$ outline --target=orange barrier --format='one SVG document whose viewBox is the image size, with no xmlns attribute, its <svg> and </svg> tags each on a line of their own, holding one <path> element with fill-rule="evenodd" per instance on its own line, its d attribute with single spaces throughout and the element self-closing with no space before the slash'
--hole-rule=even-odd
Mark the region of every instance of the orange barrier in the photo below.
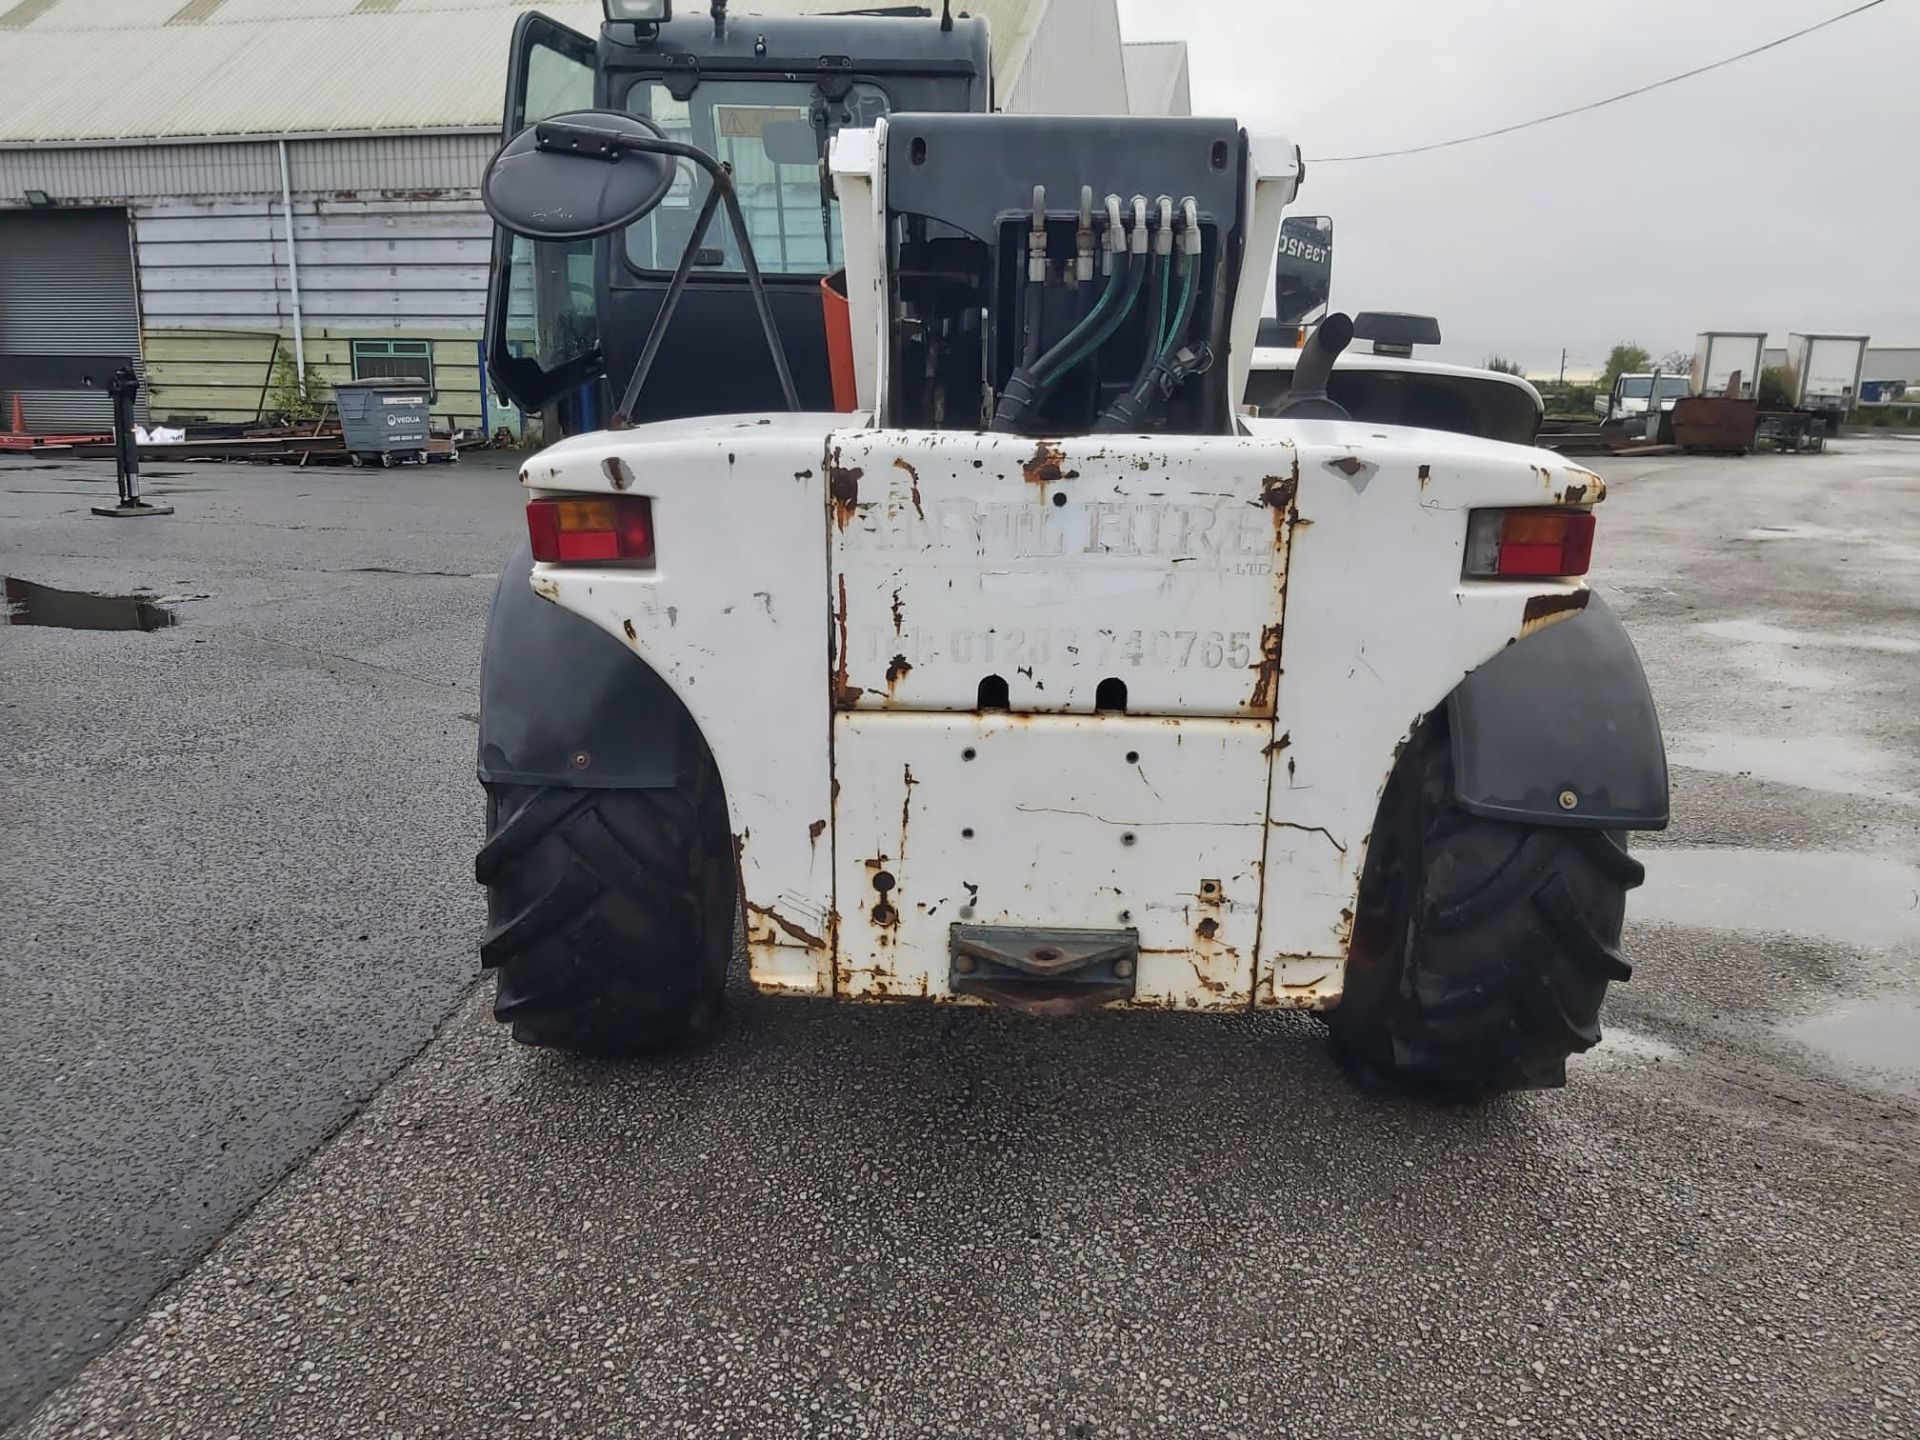
<svg viewBox="0 0 1920 1440">
<path fill-rule="evenodd" d="M 849 412 L 858 409 L 858 403 L 849 302 L 845 291 L 846 275 L 844 270 L 823 278 L 821 288 L 833 405 L 836 411 Z"/>
</svg>

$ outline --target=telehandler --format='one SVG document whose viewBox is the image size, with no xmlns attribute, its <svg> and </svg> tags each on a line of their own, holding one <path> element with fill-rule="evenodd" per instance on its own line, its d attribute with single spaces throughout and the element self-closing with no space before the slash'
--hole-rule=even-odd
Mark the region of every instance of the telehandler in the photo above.
<svg viewBox="0 0 1920 1440">
<path fill-rule="evenodd" d="M 1297 150 L 1222 119 L 1070 118 L 878 107 L 822 137 L 833 207 L 818 224 L 843 284 L 784 298 L 744 191 L 743 121 L 666 125 L 602 66 L 590 106 L 519 120 L 483 188 L 503 240 L 537 274 L 573 274 L 568 303 L 608 329 L 605 427 L 570 435 L 525 462 L 527 559 L 506 569 L 486 640 L 480 754 L 489 832 L 476 866 L 491 907 L 481 958 L 498 976 L 496 1013 L 522 1042 L 591 1051 L 649 1050 L 700 1041 L 717 1025 L 738 923 L 760 992 L 851 1001 L 999 1004 L 1046 1016 L 1085 1008 L 1321 1011 L 1340 1055 L 1366 1081 L 1455 1097 L 1563 1083 L 1567 1058 L 1596 1044 L 1605 989 L 1630 973 L 1620 948 L 1625 895 L 1642 877 L 1625 837 L 1667 823 L 1665 751 L 1642 667 L 1620 622 L 1586 584 L 1603 481 L 1555 454 L 1478 434 L 1353 418 L 1326 391 L 1354 325 L 1338 312 L 1318 322 L 1270 404 L 1244 404 L 1269 262 L 1302 174 Z M 682 371 L 703 336 L 699 270 L 720 253 L 766 366 Z M 668 235 L 679 251 L 652 300 L 623 312 L 606 278 Z M 730 413 L 651 419 L 652 390 L 698 383 Z M 563 373 L 568 331 L 536 323 L 525 373 Z M 766 115 L 754 141 L 775 168 L 791 139 Z M 496 328 L 515 307 L 511 264 L 495 283 Z"/>
</svg>

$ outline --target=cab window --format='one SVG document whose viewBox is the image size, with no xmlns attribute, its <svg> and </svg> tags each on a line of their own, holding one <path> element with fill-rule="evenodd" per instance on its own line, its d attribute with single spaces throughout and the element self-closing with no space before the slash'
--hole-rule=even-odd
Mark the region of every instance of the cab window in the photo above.
<svg viewBox="0 0 1920 1440">
<path fill-rule="evenodd" d="M 676 100 L 659 81 L 640 81 L 628 94 L 627 109 L 655 120 L 671 139 L 700 146 L 726 165 L 733 178 L 759 267 L 767 275 L 825 275 L 840 267 L 844 257 L 838 210 L 824 189 L 822 164 L 828 139 L 841 128 L 866 128 L 888 113 L 887 97 L 877 86 L 857 82 L 839 99 L 827 100 L 816 87 L 803 81 L 702 80 L 688 100 Z M 699 169 L 683 162 L 675 186 L 657 211 L 625 232 L 629 262 L 643 271 L 670 272 L 678 263 L 710 184 Z M 695 259 L 694 274 L 741 273 L 739 246 L 723 211 L 717 214 Z"/>
</svg>

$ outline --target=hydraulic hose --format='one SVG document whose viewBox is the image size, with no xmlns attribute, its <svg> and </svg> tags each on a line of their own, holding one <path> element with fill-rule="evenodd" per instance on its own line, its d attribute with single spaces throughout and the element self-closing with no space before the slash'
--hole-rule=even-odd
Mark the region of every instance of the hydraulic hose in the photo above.
<svg viewBox="0 0 1920 1440">
<path fill-rule="evenodd" d="M 1159 229 L 1155 239 L 1154 253 L 1163 261 L 1154 339 L 1149 352 L 1156 356 L 1164 347 L 1167 339 L 1168 267 L 1173 250 L 1172 240 L 1174 212 L 1171 197 L 1163 194 L 1157 200 Z"/>
<path fill-rule="evenodd" d="M 1129 276 L 1120 262 L 1124 256 L 1125 232 L 1118 195 L 1108 195 L 1106 199 L 1108 226 L 1107 236 L 1109 269 L 1107 283 L 1092 310 L 1038 360 L 1033 368 L 1036 379 L 1050 375 L 1057 377 L 1057 367 L 1087 335 L 1102 325 L 1113 304 L 1122 297 Z M 1043 390 L 1053 382 L 1048 378 L 1042 385 Z"/>
<path fill-rule="evenodd" d="M 1008 378 L 996 406 L 990 430 L 1001 433 L 1016 431 L 1030 407 L 1050 389 L 1053 381 L 1043 377 L 1043 369 L 1090 327 L 1096 325 L 1126 287 L 1128 275 L 1117 267 L 1111 274 L 1098 302 L 1085 318 L 1034 363 L 1023 361 Z M 1038 319 L 1030 290 L 1028 341 L 1038 333 Z"/>
<path fill-rule="evenodd" d="M 1036 373 L 1043 389 L 1049 389 L 1104 345 L 1124 322 L 1136 304 L 1148 266 L 1145 256 L 1128 261 L 1123 291 L 1117 308 L 1063 360 L 1050 369 L 1044 356 Z"/>
<path fill-rule="evenodd" d="M 1167 310 L 1169 299 L 1169 282 L 1172 263 L 1169 256 L 1155 253 L 1154 260 L 1157 273 L 1157 298 L 1156 317 L 1153 331 L 1154 339 L 1148 350 L 1148 359 L 1143 365 L 1143 371 L 1151 368 L 1152 361 L 1164 347 L 1167 335 Z"/>
<path fill-rule="evenodd" d="M 1109 271 L 1107 283 L 1092 310 L 1052 347 L 1030 364 L 1025 361 L 1010 375 L 997 403 L 990 431 L 1004 433 L 1017 430 L 1027 412 L 1063 372 L 1049 373 L 1082 337 L 1103 324 L 1106 314 L 1125 291 L 1132 275 L 1120 265 L 1115 263 Z M 1121 257 L 1125 231 L 1121 220 L 1119 196 L 1110 194 L 1106 199 L 1109 220 L 1108 243 L 1110 260 Z M 1027 336 L 1030 342 L 1038 327 L 1030 326 Z"/>
<path fill-rule="evenodd" d="M 1186 376 L 1184 370 L 1177 373 L 1174 358 L 1180 349 L 1193 315 L 1201 259 L 1197 219 L 1190 202 L 1186 202 L 1187 241 L 1177 258 L 1182 274 L 1180 299 L 1171 322 L 1158 332 L 1156 346 L 1146 357 L 1131 389 L 1113 402 L 1095 423 L 1094 433 L 1108 433 L 1133 428 L 1151 407 L 1151 396 L 1157 384 L 1168 389 Z M 1165 296 L 1163 287 L 1162 312 L 1164 318 Z"/>
<path fill-rule="evenodd" d="M 1039 353 L 1043 315 L 1047 259 L 1047 239 L 1045 225 L 1045 187 L 1037 184 L 1033 189 L 1033 217 L 1029 240 L 1029 258 L 1024 313 L 1024 337 L 1020 368 L 1030 372 Z"/>
<path fill-rule="evenodd" d="M 1148 281 L 1158 292 L 1157 312 L 1148 328 L 1143 355 L 1131 385 L 1096 421 L 1093 429 L 1097 432 L 1107 427 L 1107 422 L 1117 418 L 1130 397 L 1135 394 L 1145 394 L 1151 383 L 1154 372 L 1162 360 L 1163 335 L 1166 325 L 1166 312 L 1169 295 L 1169 275 L 1173 263 L 1171 257 L 1156 253 L 1148 257 L 1153 279 Z"/>
<path fill-rule="evenodd" d="M 1173 204 L 1169 196 L 1161 195 L 1157 203 L 1159 226 L 1153 242 L 1153 284 L 1157 293 L 1156 313 L 1132 387 L 1110 407 L 1104 418 L 1116 417 L 1131 394 L 1145 392 L 1156 366 L 1160 364 L 1167 337 L 1167 313 L 1172 257 Z"/>
<path fill-rule="evenodd" d="M 1025 290 L 1024 319 L 1024 338 L 1020 369 L 1031 372 L 1039 351 L 1040 346 L 1045 294 L 1043 286 L 1029 282 Z"/>
<path fill-rule="evenodd" d="M 1080 341 L 1064 359 L 1055 364 L 1050 355 L 1043 358 L 1037 370 L 1043 388 L 1049 388 L 1092 355 L 1111 338 L 1128 317 L 1137 301 L 1149 267 L 1148 260 L 1146 202 L 1143 196 L 1136 195 L 1132 201 L 1134 223 L 1127 266 L 1127 283 L 1118 309 L 1107 316 L 1088 337 Z"/>
<path fill-rule="evenodd" d="M 1197 282 L 1200 265 L 1198 256 L 1190 258 L 1183 256 L 1185 262 L 1181 293 L 1174 317 L 1167 329 L 1159 358 L 1160 363 L 1164 364 L 1183 339 L 1190 322 L 1197 290 Z"/>
</svg>

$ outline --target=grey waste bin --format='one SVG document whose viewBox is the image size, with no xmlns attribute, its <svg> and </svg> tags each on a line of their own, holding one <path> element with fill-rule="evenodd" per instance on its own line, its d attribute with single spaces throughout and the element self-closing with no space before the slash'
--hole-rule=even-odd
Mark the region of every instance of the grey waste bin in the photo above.
<svg viewBox="0 0 1920 1440">
<path fill-rule="evenodd" d="M 355 465 L 378 463 L 387 467 L 407 459 L 428 462 L 430 390 L 425 380 L 398 378 L 372 378 L 337 383 L 334 387 L 342 428 L 343 445 Z"/>
</svg>

